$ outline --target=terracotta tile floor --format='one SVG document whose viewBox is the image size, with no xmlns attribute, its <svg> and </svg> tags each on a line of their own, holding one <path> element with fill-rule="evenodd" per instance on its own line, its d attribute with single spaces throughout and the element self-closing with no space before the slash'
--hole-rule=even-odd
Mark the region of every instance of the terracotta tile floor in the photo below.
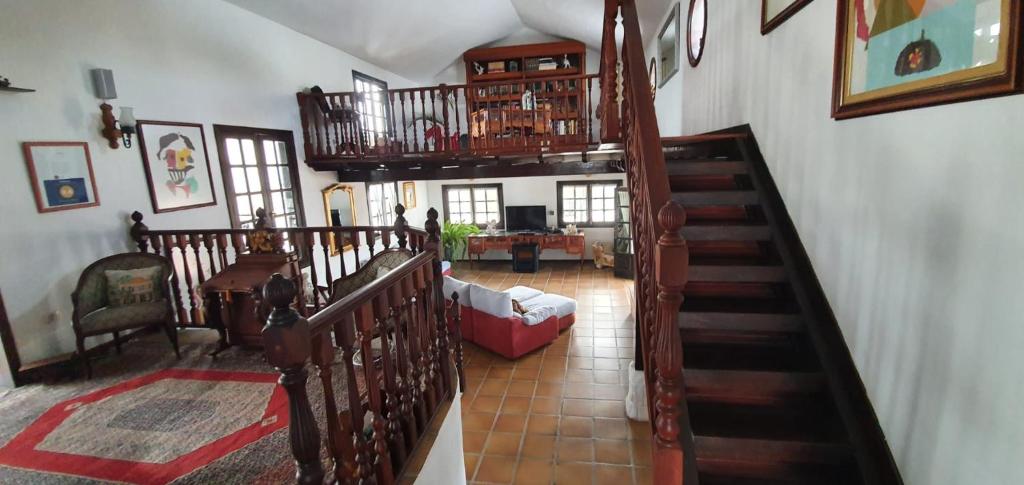
<svg viewBox="0 0 1024 485">
<path fill-rule="evenodd" d="M 464 353 L 467 390 L 463 396 L 463 436 L 467 478 L 471 483 L 532 484 L 650 484 L 651 451 L 649 424 L 631 422 L 625 417 L 623 401 L 627 385 L 627 369 L 633 355 L 634 323 L 631 315 L 632 281 L 614 278 L 610 269 L 597 270 L 590 264 L 544 261 L 538 274 L 512 274 L 509 263 L 487 263 L 456 267 L 454 277 L 501 290 L 520 284 L 578 300 L 576 324 L 563 332 L 555 343 L 513 361 L 466 343 Z"/>
</svg>

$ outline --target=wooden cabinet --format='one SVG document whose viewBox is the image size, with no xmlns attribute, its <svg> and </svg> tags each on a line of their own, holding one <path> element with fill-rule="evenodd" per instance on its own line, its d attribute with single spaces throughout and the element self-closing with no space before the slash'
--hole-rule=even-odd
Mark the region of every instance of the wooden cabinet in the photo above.
<svg viewBox="0 0 1024 485">
<path fill-rule="evenodd" d="M 586 246 L 584 233 L 580 232 L 574 235 L 556 234 L 508 234 L 502 233 L 497 235 L 477 234 L 468 236 L 467 249 L 471 265 L 474 254 L 479 262 L 484 253 L 489 250 L 503 251 L 511 253 L 513 244 L 530 243 L 538 243 L 538 249 L 541 253 L 545 250 L 560 250 L 571 255 L 579 255 L 581 264 L 584 260 Z"/>
</svg>

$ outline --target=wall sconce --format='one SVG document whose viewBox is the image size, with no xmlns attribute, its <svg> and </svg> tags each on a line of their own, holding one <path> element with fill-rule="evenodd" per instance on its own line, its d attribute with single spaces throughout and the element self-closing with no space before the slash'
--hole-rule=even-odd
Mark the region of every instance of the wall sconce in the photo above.
<svg viewBox="0 0 1024 485">
<path fill-rule="evenodd" d="M 136 131 L 136 121 L 131 107 L 121 107 L 120 122 L 113 116 L 113 107 L 105 101 L 118 98 L 112 72 L 108 69 L 91 69 L 96 97 L 105 100 L 100 106 L 101 112 L 101 119 L 104 127 L 101 131 L 102 135 L 109 141 L 108 147 L 115 149 L 119 148 L 118 138 L 121 138 L 121 143 L 126 148 L 131 148 L 131 137 Z"/>
</svg>

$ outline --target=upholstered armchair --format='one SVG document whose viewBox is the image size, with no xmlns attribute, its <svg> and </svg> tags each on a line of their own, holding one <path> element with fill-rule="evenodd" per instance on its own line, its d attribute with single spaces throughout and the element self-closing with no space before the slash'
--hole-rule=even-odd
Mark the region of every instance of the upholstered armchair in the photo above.
<svg viewBox="0 0 1024 485">
<path fill-rule="evenodd" d="M 167 258 L 155 254 L 139 253 L 125 253 L 107 257 L 94 262 L 82 272 L 75 290 L 71 296 L 73 305 L 72 324 L 75 331 L 78 357 L 86 367 L 87 375 L 91 379 L 92 371 L 84 343 L 86 337 L 112 333 L 117 352 L 121 353 L 121 332 L 156 325 L 163 327 L 179 359 L 180 355 L 171 299 L 170 279 L 172 274 L 171 262 Z M 160 268 L 154 285 L 152 301 L 117 305 L 110 305 L 107 271 L 120 270 L 136 270 L 155 267 Z"/>
</svg>

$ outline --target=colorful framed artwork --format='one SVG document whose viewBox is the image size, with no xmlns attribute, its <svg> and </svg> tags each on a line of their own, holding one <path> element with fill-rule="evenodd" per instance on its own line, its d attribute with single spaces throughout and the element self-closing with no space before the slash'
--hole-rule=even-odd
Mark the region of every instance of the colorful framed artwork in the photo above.
<svg viewBox="0 0 1024 485">
<path fill-rule="evenodd" d="M 209 157 L 207 152 L 204 132 L 201 124 L 139 120 L 137 129 L 144 166 L 154 211 L 160 213 L 216 205 L 216 197 L 213 186 Z"/>
<path fill-rule="evenodd" d="M 410 181 L 402 183 L 403 191 L 404 205 L 406 209 L 410 209 L 415 208 L 417 203 L 416 198 L 416 191 L 415 182 Z"/>
<path fill-rule="evenodd" d="M 780 25 L 800 10 L 811 2 L 811 0 L 762 0 L 761 21 L 761 34 L 765 35 Z"/>
<path fill-rule="evenodd" d="M 702 58 L 705 46 L 707 23 L 707 0 L 691 0 L 688 13 L 687 30 L 687 54 L 689 62 L 692 67 L 696 67 Z"/>
<path fill-rule="evenodd" d="M 22 146 L 38 210 L 41 213 L 97 206 L 100 204 L 89 150 L 87 142 L 24 142 Z"/>
<path fill-rule="evenodd" d="M 838 9 L 832 116 L 840 119 L 1015 93 L 1021 91 L 1021 1 L 1015 0 L 840 0 Z"/>
</svg>

